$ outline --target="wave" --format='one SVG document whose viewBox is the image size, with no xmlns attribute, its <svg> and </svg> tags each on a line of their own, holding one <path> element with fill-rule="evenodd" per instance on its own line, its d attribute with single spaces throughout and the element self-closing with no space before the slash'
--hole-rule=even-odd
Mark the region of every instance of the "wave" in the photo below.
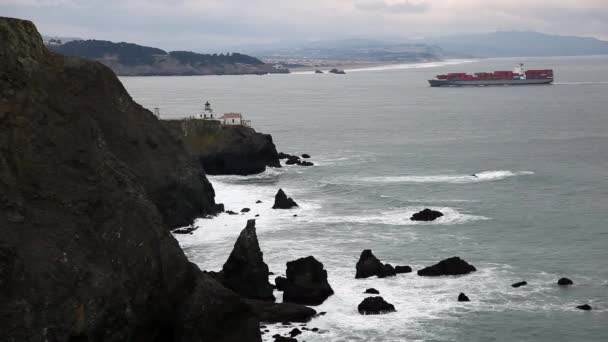
<svg viewBox="0 0 608 342">
<path fill-rule="evenodd" d="M 367 182 L 388 183 L 452 183 L 456 184 L 473 183 L 501 180 L 511 177 L 535 174 L 531 171 L 519 171 L 497 170 L 492 171 L 484 171 L 468 175 L 440 175 L 418 176 L 395 176 L 373 177 L 367 177 L 360 179 Z"/>
<path fill-rule="evenodd" d="M 422 225 L 426 224 L 441 225 L 461 224 L 472 221 L 483 220 L 489 220 L 490 218 L 482 216 L 473 215 L 459 212 L 457 209 L 449 207 L 430 207 L 431 209 L 440 211 L 445 215 L 431 222 L 413 221 L 410 219 L 413 214 L 427 208 L 420 206 L 409 207 L 370 212 L 359 215 L 347 215 L 322 217 L 314 219 L 314 222 L 327 223 L 349 223 L 372 224 L 395 225 Z"/>
</svg>

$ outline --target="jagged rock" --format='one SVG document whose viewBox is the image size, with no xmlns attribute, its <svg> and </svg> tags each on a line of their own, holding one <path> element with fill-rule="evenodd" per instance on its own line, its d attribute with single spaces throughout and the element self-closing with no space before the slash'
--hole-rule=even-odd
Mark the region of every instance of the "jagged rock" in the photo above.
<svg viewBox="0 0 608 342">
<path fill-rule="evenodd" d="M 377 296 L 375 297 L 368 297 L 363 300 L 358 306 L 358 310 L 360 314 L 365 315 L 370 315 L 383 314 L 392 312 L 396 311 L 393 305 L 385 301 L 382 297 Z"/>
<path fill-rule="evenodd" d="M 241 213 L 245 213 L 250 212 L 250 208 L 243 208 L 242 210 L 241 208 Z"/>
<path fill-rule="evenodd" d="M 395 271 L 391 265 L 389 264 L 384 265 L 374 256 L 371 250 L 367 249 L 362 251 L 360 258 L 356 265 L 356 272 L 355 279 L 363 278 L 367 278 L 373 276 L 377 276 L 380 278 L 396 275 Z"/>
<path fill-rule="evenodd" d="M 287 154 L 283 152 L 279 152 L 278 154 L 278 158 L 281 159 L 286 159 L 290 157 L 292 155 L 288 154 Z"/>
<path fill-rule="evenodd" d="M 412 272 L 412 268 L 409 266 L 396 266 L 395 268 L 395 272 L 398 274 L 404 273 L 408 273 Z"/>
<path fill-rule="evenodd" d="M 416 213 L 411 216 L 410 220 L 415 221 L 433 221 L 438 218 L 444 215 L 443 214 L 443 213 L 433 210 L 427 208 L 417 213 Z"/>
<path fill-rule="evenodd" d="M 306 154 L 302 154 L 301 157 L 305 159 L 308 159 L 312 157 L 310 155 L 305 153 Z"/>
<path fill-rule="evenodd" d="M 193 218 L 214 212 L 213 191 L 200 166 L 193 162 L 179 141 L 162 127 L 153 114 L 134 102 L 111 70 L 100 63 L 48 53 L 34 25 L 28 21 L 0 17 L 0 213 L 0 330 L 5 341 L 129 341 L 218 342 L 261 341 L 258 320 L 239 297 L 189 262 L 169 229 L 190 225 Z"/>
<path fill-rule="evenodd" d="M 254 203 L 259 204 L 263 202 L 260 200 L 258 200 Z"/>
<path fill-rule="evenodd" d="M 464 294 L 465 293 L 460 293 L 458 297 L 458 302 L 468 302 L 470 301 L 469 297 Z"/>
<path fill-rule="evenodd" d="M 378 274 L 377 273 L 378 278 L 383 278 L 396 275 L 396 272 L 392 265 L 388 264 L 384 264 L 382 268 Z"/>
<path fill-rule="evenodd" d="M 380 292 L 374 288 L 369 288 L 367 289 L 366 289 L 364 293 L 369 294 L 379 294 Z"/>
<path fill-rule="evenodd" d="M 256 233 L 255 223 L 255 219 L 249 219 L 247 224 L 238 237 L 233 249 L 220 274 L 222 284 L 245 298 L 274 301 L 273 290 L 272 285 L 268 282 L 269 272 L 268 267 L 263 260 L 263 254 L 260 249 Z"/>
<path fill-rule="evenodd" d="M 515 283 L 511 285 L 512 287 L 516 288 L 527 285 L 527 282 L 525 281 L 522 281 Z"/>
<path fill-rule="evenodd" d="M 303 305 L 291 303 L 275 303 L 267 301 L 254 300 L 246 299 L 245 302 L 249 305 L 251 310 L 261 322 L 273 323 L 284 322 L 308 322 L 316 315 L 316 311 L 309 307 Z"/>
<path fill-rule="evenodd" d="M 307 161 L 302 161 L 298 163 L 298 165 L 303 166 L 314 166 L 314 163 Z"/>
<path fill-rule="evenodd" d="M 299 328 L 296 328 L 292 329 L 289 333 L 290 337 L 292 337 L 292 338 L 298 335 L 302 334 L 301 330 L 297 329 Z"/>
<path fill-rule="evenodd" d="M 280 291 L 284 291 L 284 285 L 286 281 L 286 278 L 284 277 L 279 277 L 275 278 L 275 285 L 277 290 Z"/>
<path fill-rule="evenodd" d="M 287 197 L 286 193 L 281 189 L 280 188 L 275 196 L 275 199 L 274 204 L 272 208 L 275 209 L 290 209 L 296 207 L 298 207 L 297 203 L 292 199 Z"/>
<path fill-rule="evenodd" d="M 592 308 L 591 306 L 587 304 L 582 304 L 584 305 L 580 305 L 576 307 L 577 309 L 585 311 L 589 311 L 593 309 Z"/>
<path fill-rule="evenodd" d="M 172 233 L 175 234 L 191 234 L 196 230 L 199 228 L 194 226 L 190 226 L 188 227 L 179 228 L 171 230 Z"/>
<path fill-rule="evenodd" d="M 470 273 L 476 271 L 476 268 L 458 257 L 453 257 L 448 259 L 443 260 L 436 264 L 422 269 L 417 272 L 418 276 L 432 276 L 455 275 L 461 275 Z"/>
<path fill-rule="evenodd" d="M 558 285 L 563 286 L 572 285 L 573 283 L 573 281 L 567 278 L 560 278 L 557 283 Z"/>
<path fill-rule="evenodd" d="M 327 280 L 327 271 L 323 268 L 323 264 L 311 256 L 305 258 L 301 258 L 287 263 L 287 268 L 285 281 L 280 281 L 280 286 L 283 290 L 283 301 L 307 305 L 319 305 L 334 293 Z"/>
</svg>

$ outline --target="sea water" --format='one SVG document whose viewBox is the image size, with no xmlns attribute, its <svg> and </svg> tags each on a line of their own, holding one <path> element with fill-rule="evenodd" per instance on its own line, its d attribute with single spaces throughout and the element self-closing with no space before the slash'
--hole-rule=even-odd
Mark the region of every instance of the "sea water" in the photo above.
<svg viewBox="0 0 608 342">
<path fill-rule="evenodd" d="M 315 341 L 608 341 L 608 81 L 608 56 L 496 59 L 353 70 L 345 75 L 303 73 L 286 75 L 177 77 L 130 77 L 120 78 L 134 99 L 149 109 L 159 107 L 163 118 L 196 115 L 208 99 L 217 113 L 241 111 L 257 131 L 271 134 L 279 152 L 311 154 L 315 167 L 285 166 L 251 176 L 210 176 L 219 201 L 232 211 L 251 207 L 250 213 L 197 220 L 194 235 L 177 236 L 188 257 L 205 270 L 220 270 L 247 219 L 257 216 L 257 232 L 266 263 L 277 276 L 285 274 L 285 262 L 312 255 L 324 264 L 335 294 L 315 309 L 328 313 L 312 320 L 307 327 L 319 327 L 320 333 L 304 332 L 298 340 Z M 520 61 L 530 68 L 554 68 L 556 83 L 549 86 L 430 88 L 425 81 L 436 74 L 459 71 L 468 72 L 509 69 Z M 414 272 L 387 278 L 354 279 L 356 263 L 362 250 L 369 249 L 384 263 L 413 266 Z M 419 277 L 414 271 L 451 256 L 459 256 L 477 267 L 478 272 L 458 277 Z M 395 306 L 397 312 L 378 316 L 361 316 L 356 309 L 370 286 L 379 290 L 382 297 Z M 301 206 L 292 210 L 271 210 L 274 195 L 280 187 Z M 408 217 L 426 207 L 442 211 L 445 215 L 433 222 L 412 222 Z M 275 326 L 263 337 L 267 342 L 274 333 L 286 333 L 294 327 Z M 573 279 L 575 285 L 561 289 L 555 282 L 563 276 Z M 467 293 L 472 302 L 457 303 L 459 292 Z M 575 307 L 588 302 L 594 309 L 589 312 L 578 311 Z M 510 284 L 524 280 L 529 285 L 515 289 Z"/>
</svg>

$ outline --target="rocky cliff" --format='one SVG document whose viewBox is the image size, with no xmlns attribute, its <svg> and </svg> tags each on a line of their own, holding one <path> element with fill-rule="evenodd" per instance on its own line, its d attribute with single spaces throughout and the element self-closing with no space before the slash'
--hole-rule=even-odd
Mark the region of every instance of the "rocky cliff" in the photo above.
<svg viewBox="0 0 608 342">
<path fill-rule="evenodd" d="M 241 126 L 222 126 L 219 122 L 194 119 L 186 120 L 171 120 L 162 122 L 176 136 L 181 137 L 187 150 L 197 159 L 209 175 L 247 175 L 261 173 L 268 167 L 281 167 L 278 154 L 271 135 L 256 132 L 253 128 Z"/>
<path fill-rule="evenodd" d="M 182 217 L 190 217 L 216 211 L 212 189 L 198 165 L 194 165 L 180 143 L 148 112 L 133 102 L 111 71 L 101 64 L 56 55 L 47 51 L 33 23 L 0 17 L 0 179 L 0 329 L 3 341 L 260 341 L 259 324 L 246 303 L 188 262 L 176 241 L 168 231 L 167 225 L 179 225 Z"/>
</svg>

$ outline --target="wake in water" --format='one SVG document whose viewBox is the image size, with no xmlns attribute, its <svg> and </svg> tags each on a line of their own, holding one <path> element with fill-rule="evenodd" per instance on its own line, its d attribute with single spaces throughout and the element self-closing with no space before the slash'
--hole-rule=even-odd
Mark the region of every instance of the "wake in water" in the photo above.
<svg viewBox="0 0 608 342">
<path fill-rule="evenodd" d="M 428 68 L 470 63 L 476 62 L 476 60 L 470 59 L 454 59 L 437 62 L 415 63 L 392 64 L 377 66 L 366 67 L 345 69 L 345 72 L 350 73 L 356 72 L 377 71 L 398 70 L 405 69 L 409 69 Z M 297 71 L 290 73 L 293 75 L 306 75 L 315 74 L 315 71 Z M 322 70 L 326 73 L 329 70 Z"/>
<path fill-rule="evenodd" d="M 534 174 L 530 171 L 520 171 L 497 170 L 493 171 L 484 171 L 468 175 L 439 175 L 417 176 L 396 176 L 374 177 L 367 177 L 360 179 L 366 182 L 391 183 L 452 183 L 456 184 L 471 183 L 484 182 L 502 180 L 511 177 Z"/>
</svg>

